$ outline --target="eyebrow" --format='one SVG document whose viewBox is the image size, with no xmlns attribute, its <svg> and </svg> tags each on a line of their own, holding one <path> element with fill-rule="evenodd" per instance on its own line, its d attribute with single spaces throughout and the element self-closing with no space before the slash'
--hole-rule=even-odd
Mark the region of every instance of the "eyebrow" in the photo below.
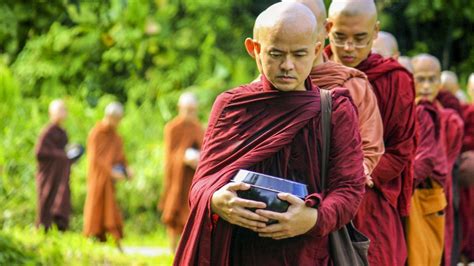
<svg viewBox="0 0 474 266">
<path fill-rule="evenodd" d="M 301 48 L 301 49 L 290 51 L 292 53 L 297 53 L 308 52 L 308 48 Z M 269 52 L 273 52 L 286 53 L 286 51 L 283 51 L 276 48 L 270 48 Z"/>
</svg>

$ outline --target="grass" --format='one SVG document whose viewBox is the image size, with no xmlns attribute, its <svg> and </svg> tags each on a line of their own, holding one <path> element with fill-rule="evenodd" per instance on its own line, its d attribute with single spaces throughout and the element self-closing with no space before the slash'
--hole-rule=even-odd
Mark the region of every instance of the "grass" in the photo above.
<svg viewBox="0 0 474 266">
<path fill-rule="evenodd" d="M 53 229 L 47 233 L 32 227 L 23 228 L 19 227 L 11 227 L 0 230 L 0 265 L 101 265 L 171 265 L 172 261 L 172 257 L 167 253 L 162 253 L 155 256 L 147 256 L 137 253 L 129 254 L 120 252 L 112 241 L 105 243 L 100 243 L 86 238 L 77 232 L 70 232 L 62 233 Z M 161 227 L 157 231 L 146 235 L 139 235 L 131 233 L 123 240 L 122 245 L 125 249 L 129 247 L 140 247 L 159 248 L 166 251 L 168 245 L 164 231 Z"/>
</svg>

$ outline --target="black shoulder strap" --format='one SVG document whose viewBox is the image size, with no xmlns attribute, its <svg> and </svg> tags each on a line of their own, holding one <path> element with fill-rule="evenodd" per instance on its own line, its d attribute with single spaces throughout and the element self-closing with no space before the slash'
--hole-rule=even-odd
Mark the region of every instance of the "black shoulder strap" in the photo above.
<svg viewBox="0 0 474 266">
<path fill-rule="evenodd" d="M 329 161 L 329 157 L 331 134 L 331 124 L 332 106 L 332 102 L 331 91 L 329 90 L 320 89 L 321 103 L 321 114 L 320 127 L 322 139 L 321 163 L 321 190 L 323 193 L 326 188 L 326 184 L 328 176 Z"/>
</svg>

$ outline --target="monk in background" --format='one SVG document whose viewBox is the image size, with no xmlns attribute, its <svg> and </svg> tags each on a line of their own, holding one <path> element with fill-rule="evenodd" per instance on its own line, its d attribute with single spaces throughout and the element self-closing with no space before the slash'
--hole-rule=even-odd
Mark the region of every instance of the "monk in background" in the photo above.
<svg viewBox="0 0 474 266">
<path fill-rule="evenodd" d="M 451 71 L 443 71 L 441 74 L 441 79 L 442 87 L 443 91 L 449 92 L 450 93 L 456 97 L 459 101 L 463 103 L 467 103 L 468 102 L 468 98 L 465 92 L 461 90 L 458 79 L 457 74 Z"/>
<path fill-rule="evenodd" d="M 467 90 L 471 102 L 462 105 L 465 124 L 465 131 L 463 143 L 460 167 L 461 196 L 460 203 L 461 222 L 463 239 L 462 242 L 462 253 L 464 262 L 474 262 L 474 179 L 474 99 L 474 73 L 469 76 Z"/>
<path fill-rule="evenodd" d="M 204 132 L 198 120 L 198 102 L 196 96 L 191 93 L 183 93 L 179 99 L 178 105 L 179 111 L 179 115 L 165 125 L 164 132 L 165 160 L 164 188 L 158 208 L 162 211 L 161 221 L 166 225 L 171 249 L 174 254 L 178 241 L 189 215 L 188 195 L 193 176 L 199 160 L 199 151 L 201 148 Z"/>
<path fill-rule="evenodd" d="M 370 187 L 374 185 L 370 175 L 376 166 L 384 152 L 383 135 L 383 125 L 378 106 L 376 97 L 367 78 L 364 73 L 356 69 L 347 67 L 330 60 L 321 52 L 314 61 L 310 76 L 314 84 L 322 89 L 331 90 L 338 87 L 348 89 L 356 107 L 357 107 L 359 116 L 359 127 L 362 139 L 362 148 L 364 155 L 364 170 L 366 177 L 366 185 Z M 282 2 L 298 2 L 307 6 L 313 13 L 318 21 L 317 34 L 319 42 L 324 43 L 327 36 L 327 32 L 325 27 L 327 18 L 326 8 L 322 0 L 285 0 Z"/>
<path fill-rule="evenodd" d="M 36 177 L 37 193 L 37 210 L 36 227 L 42 226 L 47 230 L 51 228 L 53 224 L 57 226 L 58 230 L 64 231 L 68 228 L 71 209 L 70 188 L 69 183 L 71 162 L 67 156 L 65 149 L 68 139 L 67 133 L 62 126 L 67 116 L 67 110 L 63 100 L 53 100 L 49 106 L 49 114 L 50 122 L 42 131 L 37 143 L 35 152 L 38 165 Z"/>
<path fill-rule="evenodd" d="M 413 73 L 413 67 L 411 63 L 411 58 L 407 56 L 399 56 L 398 59 L 399 64 L 401 65 L 411 73 Z"/>
<path fill-rule="evenodd" d="M 84 227 L 83 231 L 86 236 L 96 238 L 100 241 L 106 241 L 106 233 L 110 234 L 114 239 L 120 248 L 119 240 L 123 237 L 123 225 L 122 218 L 116 198 L 114 186 L 115 182 L 130 178 L 132 174 L 128 167 L 124 152 L 122 139 L 117 132 L 117 128 L 123 116 L 123 108 L 120 103 L 114 102 L 106 106 L 104 119 L 96 124 L 89 134 L 87 145 L 88 173 L 87 186 L 87 192 L 84 210 Z"/>
<path fill-rule="evenodd" d="M 379 31 L 378 33 L 378 37 L 374 40 L 372 48 L 372 52 L 375 53 L 379 54 L 384 58 L 393 58 L 397 60 L 399 59 L 400 54 L 397 41 L 396 39 L 391 33 L 383 31 Z"/>
<path fill-rule="evenodd" d="M 325 191 L 321 191 L 319 154 L 318 147 L 321 143 L 320 127 L 321 109 L 320 89 L 313 85 L 309 76 L 314 61 L 322 48 L 316 37 L 317 21 L 311 11 L 301 3 L 279 3 L 271 6 L 259 15 L 255 23 L 253 38 L 247 38 L 245 44 L 247 51 L 255 60 L 261 75 L 261 81 L 240 86 L 219 95 L 214 104 L 203 144 L 201 159 L 192 183 L 189 197 L 191 212 L 175 257 L 174 265 L 326 265 L 330 263 L 328 241 L 328 234 L 349 222 L 356 212 L 365 187 L 362 150 L 356 110 L 346 90 L 335 90 L 331 92 L 332 104 L 332 132 L 330 148 L 328 186 Z M 249 189 L 249 184 L 230 182 L 240 168 L 280 177 L 307 184 L 309 195 L 302 199 L 288 193 L 279 193 L 278 197 L 291 205 L 286 212 L 280 213 L 264 210 L 266 203 L 243 199 L 237 196 L 237 191 Z M 278 222 L 267 226 L 270 219 Z"/>
<path fill-rule="evenodd" d="M 453 179 L 453 173 L 454 167 L 461 150 L 464 127 L 462 119 L 456 111 L 449 108 L 445 108 L 436 100 L 439 92 L 442 87 L 441 80 L 441 66 L 439 60 L 433 56 L 426 54 L 422 54 L 413 58 L 414 73 L 417 96 L 419 106 L 423 106 L 430 114 L 435 121 L 436 135 L 439 141 L 429 141 L 430 137 L 422 134 L 429 127 L 420 120 L 420 145 L 417 154 L 417 164 L 419 151 L 431 151 L 422 154 L 431 154 L 431 159 L 426 159 L 422 164 L 428 169 L 427 162 L 431 162 L 434 170 L 428 175 L 436 185 L 431 187 L 433 193 L 438 189 L 438 185 L 442 186 L 444 193 L 446 208 L 442 207 L 440 201 L 429 202 L 432 212 L 444 210 L 444 215 L 425 216 L 426 220 L 433 223 L 429 228 L 441 230 L 440 220 L 444 218 L 444 231 L 436 232 L 438 239 L 426 239 L 430 233 L 425 234 L 419 242 L 409 236 L 417 232 L 408 232 L 409 240 L 409 264 L 414 265 L 451 265 L 453 260 L 457 263 L 458 254 L 453 254 L 453 249 L 455 229 L 453 190 L 455 183 Z M 428 201 L 430 199 L 435 199 L 438 194 L 432 194 L 429 198 L 414 197 L 414 200 Z M 419 172 L 419 165 L 415 165 L 415 177 L 420 179 Z M 423 190 L 419 190 L 414 193 L 428 193 L 425 185 Z M 445 241 L 442 247 L 436 247 L 432 245 L 443 243 L 440 241 Z M 443 164 L 445 176 L 441 176 Z M 422 234 L 422 230 L 417 230 L 418 234 Z M 443 252 L 436 252 L 438 248 Z M 429 258 L 431 260 L 423 260 Z M 442 261 L 437 260 L 442 258 Z"/>
<path fill-rule="evenodd" d="M 356 227 L 371 240 L 368 257 L 370 265 L 405 265 L 407 254 L 402 219 L 408 215 L 413 185 L 413 167 L 417 141 L 416 136 L 416 114 L 414 85 L 412 75 L 393 58 L 384 59 L 380 54 L 371 53 L 372 44 L 379 30 L 379 23 L 377 19 L 377 10 L 374 2 L 370 0 L 361 0 L 355 1 L 341 0 L 331 2 L 327 26 L 329 34 L 330 46 L 326 47 L 325 51 L 329 58 L 346 66 L 357 68 L 366 74 L 376 95 L 384 126 L 384 136 L 385 152 L 371 175 L 375 184 L 372 189 L 367 189 L 362 203 L 354 220 Z"/>
</svg>

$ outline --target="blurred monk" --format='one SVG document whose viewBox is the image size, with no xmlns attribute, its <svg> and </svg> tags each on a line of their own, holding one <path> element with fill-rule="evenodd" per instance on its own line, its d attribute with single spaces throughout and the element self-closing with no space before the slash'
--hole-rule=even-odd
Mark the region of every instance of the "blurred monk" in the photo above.
<svg viewBox="0 0 474 266">
<path fill-rule="evenodd" d="M 378 34 L 377 38 L 374 40 L 372 48 L 372 52 L 380 55 L 384 58 L 391 58 L 398 59 L 400 54 L 399 52 L 398 45 L 396 38 L 390 33 L 389 32 L 379 31 Z"/>
<path fill-rule="evenodd" d="M 38 167 L 36 176 L 37 194 L 38 192 L 37 205 L 37 211 L 36 226 L 43 226 L 46 230 L 50 229 L 54 223 L 60 231 L 64 231 L 68 228 L 71 209 L 70 191 L 69 180 L 71 163 L 66 154 L 65 147 L 68 142 L 68 137 L 66 132 L 63 128 L 63 124 L 67 116 L 67 110 L 63 100 L 53 100 L 49 106 L 49 115 L 50 121 L 48 125 L 43 129 L 36 146 L 36 156 Z"/>
<path fill-rule="evenodd" d="M 435 121 L 435 133 L 439 140 L 428 143 L 430 138 L 423 134 L 429 126 L 420 122 L 420 143 L 418 151 L 432 151 L 423 154 L 431 154 L 432 158 L 422 162 L 423 166 L 430 161 L 433 166 L 429 181 L 436 182 L 436 186 L 432 186 L 430 190 L 426 189 L 426 184 L 422 184 L 422 190 L 415 191 L 414 200 L 431 206 L 433 216 L 425 215 L 425 219 L 431 223 L 427 231 L 415 230 L 408 232 L 409 260 L 409 265 L 418 265 L 422 264 L 431 265 L 451 265 L 454 236 L 454 213 L 453 190 L 453 169 L 461 149 L 464 125 L 462 119 L 456 111 L 448 108 L 443 108 L 436 98 L 441 88 L 441 68 L 439 60 L 433 56 L 426 54 L 422 54 L 413 58 L 414 74 L 418 101 L 428 110 Z M 415 167 L 415 177 L 420 178 L 417 174 L 419 161 L 417 152 L 417 159 Z M 441 205 L 441 191 L 438 185 L 444 190 L 443 194 L 445 207 Z M 436 239 L 429 239 L 429 231 L 436 235 Z M 416 197 L 423 193 L 430 194 L 430 197 Z M 441 230 L 441 219 L 445 219 L 443 232 Z M 439 200 L 435 200 L 438 196 Z"/>
<path fill-rule="evenodd" d="M 317 42 L 317 21 L 311 11 L 301 3 L 279 3 L 273 5 L 259 15 L 255 23 L 253 39 L 247 37 L 245 44 L 248 53 L 256 60 L 261 76 L 261 81 L 241 86 L 221 94 L 215 101 L 204 140 L 201 158 L 190 191 L 191 212 L 176 254 L 174 265 L 326 265 L 330 263 L 328 244 L 328 234 L 350 221 L 358 208 L 364 189 L 363 155 L 355 108 L 346 90 L 333 90 L 332 95 L 332 134 L 330 148 L 329 175 L 326 190 L 321 195 L 318 147 L 321 143 L 320 130 L 320 98 L 319 89 L 313 85 L 309 76 L 313 63 L 321 49 L 321 43 Z M 249 185 L 242 183 L 228 183 L 239 169 L 247 169 L 288 179 L 307 184 L 309 194 L 304 200 L 288 193 L 281 193 L 277 196 L 291 205 L 285 213 L 279 213 L 266 210 L 263 202 L 242 199 L 237 196 L 236 191 L 249 189 Z M 266 225 L 270 220 L 278 221 L 274 224 Z M 255 213 L 247 208 L 256 209 Z"/>
<path fill-rule="evenodd" d="M 179 115 L 174 119 L 165 125 L 164 134 L 165 158 L 165 171 L 164 188 L 161 199 L 159 204 L 159 208 L 162 212 L 162 221 L 167 227 L 172 252 L 175 252 L 178 241 L 189 215 L 188 199 L 188 195 L 193 176 L 199 160 L 199 153 L 202 143 L 204 132 L 198 120 L 197 112 L 198 108 L 198 102 L 196 96 L 191 93 L 183 93 L 179 99 L 178 105 L 179 109 Z"/>
<path fill-rule="evenodd" d="M 458 98 L 459 100 L 460 101 L 464 103 L 468 102 L 468 99 L 465 93 L 460 88 L 457 75 L 454 72 L 450 71 L 443 71 L 441 75 L 441 77 L 442 89 L 449 92 Z"/>
<path fill-rule="evenodd" d="M 474 99 L 474 73 L 469 76 L 468 83 L 468 87 L 467 91 L 472 102 L 463 105 L 463 110 L 465 125 L 465 131 L 463 143 L 460 167 L 460 182 L 462 183 L 460 205 L 461 222 L 463 239 L 462 242 L 462 253 L 464 262 L 474 262 Z"/>
<path fill-rule="evenodd" d="M 362 139 L 362 148 L 364 155 L 364 169 L 366 176 L 366 184 L 370 187 L 374 185 L 370 175 L 380 159 L 384 152 L 383 135 L 383 126 L 382 121 L 378 107 L 377 99 L 365 74 L 360 71 L 353 68 L 346 67 L 333 61 L 329 61 L 321 52 L 313 63 L 313 67 L 310 75 L 314 84 L 322 89 L 330 90 L 338 87 L 342 87 L 348 89 L 354 102 L 359 114 L 359 126 Z M 326 9 L 323 0 L 286 0 L 285 2 L 298 2 L 307 6 L 317 18 L 318 28 L 317 26 L 318 41 L 324 44 L 327 34 L 325 26 L 327 18 Z"/>
<path fill-rule="evenodd" d="M 123 116 L 123 108 L 120 103 L 114 102 L 106 106 L 104 119 L 96 124 L 89 134 L 87 145 L 88 173 L 87 194 L 84 209 L 84 235 L 97 238 L 100 241 L 106 241 L 106 233 L 110 234 L 114 239 L 120 249 L 120 244 L 119 240 L 123 237 L 123 226 L 122 217 L 116 200 L 114 184 L 117 181 L 124 180 L 131 177 L 131 172 L 128 167 L 124 152 L 122 139 L 117 132 L 117 128 Z"/>
<path fill-rule="evenodd" d="M 376 7 L 373 1 L 369 0 L 352 1 L 348 0 L 341 0 L 331 2 L 327 27 L 329 34 L 330 45 L 324 50 L 330 59 L 347 66 L 357 68 L 366 74 L 376 95 L 384 126 L 384 136 L 385 152 L 371 175 L 375 185 L 366 191 L 363 201 L 354 220 L 356 227 L 371 240 L 368 257 L 370 265 L 404 265 L 407 257 L 403 227 L 401 218 L 408 215 L 413 183 L 413 166 L 416 147 L 416 121 L 415 95 L 412 75 L 393 58 L 384 59 L 380 54 L 371 53 L 372 44 L 379 30 Z"/>
</svg>

